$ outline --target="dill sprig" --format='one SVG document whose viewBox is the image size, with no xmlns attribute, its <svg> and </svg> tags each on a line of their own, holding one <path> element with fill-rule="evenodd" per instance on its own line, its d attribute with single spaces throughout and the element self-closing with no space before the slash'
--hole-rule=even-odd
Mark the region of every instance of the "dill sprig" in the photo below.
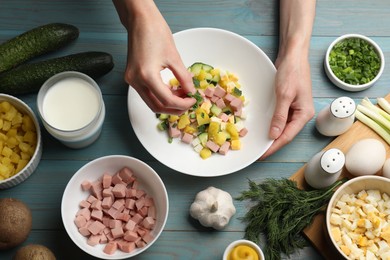
<svg viewBox="0 0 390 260">
<path fill-rule="evenodd" d="M 304 228 L 311 224 L 313 218 L 328 202 L 333 194 L 335 188 L 339 185 L 343 183 L 345 179 L 339 180 L 329 187 L 325 189 L 317 190 L 303 190 L 298 188 L 296 182 L 288 179 L 266 179 L 263 183 L 257 184 L 253 181 L 249 180 L 249 190 L 243 192 L 236 200 L 249 200 L 255 203 L 243 217 L 243 221 L 247 223 L 245 231 L 245 238 L 257 243 L 259 242 L 259 235 L 264 234 L 266 238 L 265 258 L 270 260 L 275 259 L 281 259 L 281 252 L 288 256 L 298 249 L 306 246 L 307 242 L 301 234 Z"/>
</svg>

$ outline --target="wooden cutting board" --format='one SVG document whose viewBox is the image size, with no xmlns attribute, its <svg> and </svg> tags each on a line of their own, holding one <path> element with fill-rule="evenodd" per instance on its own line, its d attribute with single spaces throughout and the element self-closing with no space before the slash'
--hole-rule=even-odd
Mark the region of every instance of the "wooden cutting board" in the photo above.
<svg viewBox="0 0 390 260">
<path fill-rule="evenodd" d="M 312 224 L 304 230 L 304 234 L 323 257 L 330 260 L 339 259 L 340 257 L 328 241 L 329 238 L 326 231 L 325 222 L 325 212 L 315 216 Z M 388 159 L 390 146 L 378 135 L 368 127 L 359 121 L 356 121 L 350 129 L 345 133 L 337 137 L 322 150 L 327 150 L 331 148 L 336 148 L 341 150 L 345 154 L 352 145 L 359 140 L 367 138 L 374 138 L 380 141 L 385 145 Z M 290 179 L 296 181 L 298 186 L 303 189 L 308 187 L 304 179 L 304 172 L 306 164 L 297 171 L 297 172 L 290 177 Z M 353 176 L 344 168 L 342 171 L 340 178 L 346 177 L 353 178 Z M 390 93 L 384 98 L 390 102 Z M 381 172 L 378 173 L 380 176 Z"/>
</svg>

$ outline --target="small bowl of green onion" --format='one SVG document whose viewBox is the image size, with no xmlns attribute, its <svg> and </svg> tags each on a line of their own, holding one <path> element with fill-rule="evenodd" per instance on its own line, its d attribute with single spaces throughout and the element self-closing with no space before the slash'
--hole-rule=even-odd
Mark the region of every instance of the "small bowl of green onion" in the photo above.
<svg viewBox="0 0 390 260">
<path fill-rule="evenodd" d="M 371 39 L 365 36 L 358 34 L 347 34 L 339 37 L 331 43 L 326 53 L 324 64 L 326 74 L 333 84 L 342 89 L 355 92 L 364 90 L 374 85 L 383 73 L 385 62 L 383 53 L 380 47 Z"/>
</svg>

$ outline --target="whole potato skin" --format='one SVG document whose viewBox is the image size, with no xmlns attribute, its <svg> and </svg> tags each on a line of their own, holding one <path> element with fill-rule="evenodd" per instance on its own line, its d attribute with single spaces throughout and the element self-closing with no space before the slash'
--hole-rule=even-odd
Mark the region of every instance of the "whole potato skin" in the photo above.
<svg viewBox="0 0 390 260">
<path fill-rule="evenodd" d="M 14 260 L 56 260 L 55 256 L 51 250 L 45 246 L 37 244 L 30 244 L 20 248 L 16 253 L 13 259 Z"/>
<path fill-rule="evenodd" d="M 20 244 L 26 240 L 31 230 L 32 226 L 32 215 L 30 210 L 28 206 L 23 202 L 17 199 L 13 198 L 2 198 L 0 201 L 0 250 L 8 249 L 16 246 Z"/>
</svg>

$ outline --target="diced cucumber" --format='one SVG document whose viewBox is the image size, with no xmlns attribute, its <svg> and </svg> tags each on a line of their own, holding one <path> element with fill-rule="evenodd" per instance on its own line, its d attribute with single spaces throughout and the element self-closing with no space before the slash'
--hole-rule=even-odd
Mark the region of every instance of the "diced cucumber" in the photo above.
<svg viewBox="0 0 390 260">
<path fill-rule="evenodd" d="M 208 133 L 204 132 L 205 133 L 201 133 L 198 137 L 200 141 L 200 143 L 204 146 L 205 146 L 208 140 Z"/>
<path fill-rule="evenodd" d="M 211 113 L 216 116 L 220 115 L 222 111 L 222 109 L 217 106 L 214 104 L 213 104 L 210 109 Z"/>
<path fill-rule="evenodd" d="M 211 79 L 209 79 L 206 81 L 210 84 L 214 84 L 212 85 L 216 86 L 220 80 L 220 76 L 218 75 L 213 76 Z"/>
<path fill-rule="evenodd" d="M 202 62 L 197 62 L 193 64 L 189 67 L 190 73 L 191 71 L 194 75 L 195 76 L 199 75 L 200 71 L 203 70 L 206 72 L 208 72 L 213 69 L 213 67 L 207 64 L 201 63 Z"/>
<path fill-rule="evenodd" d="M 163 114 L 160 114 L 158 118 L 161 120 L 163 120 L 168 119 L 169 115 L 167 114 L 161 113 Z"/>
</svg>

